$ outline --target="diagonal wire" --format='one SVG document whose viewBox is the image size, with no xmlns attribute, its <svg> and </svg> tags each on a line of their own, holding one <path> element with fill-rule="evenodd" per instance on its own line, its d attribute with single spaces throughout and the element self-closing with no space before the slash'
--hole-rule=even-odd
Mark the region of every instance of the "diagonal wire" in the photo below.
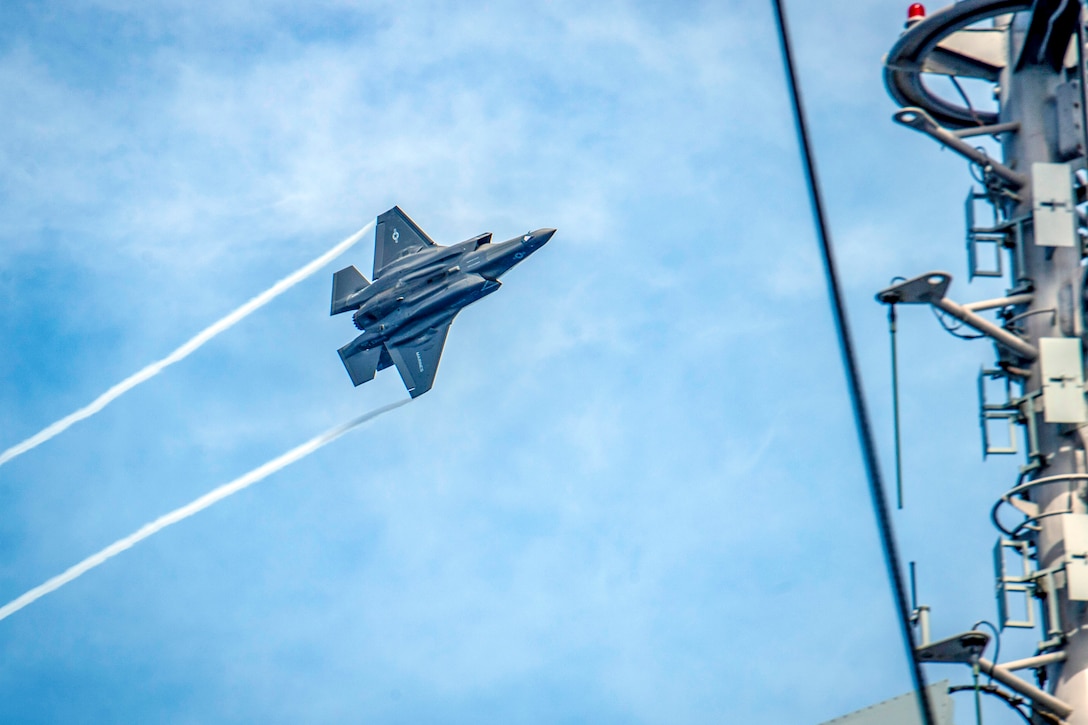
<svg viewBox="0 0 1088 725">
<path fill-rule="evenodd" d="M 882 544 L 887 572 L 893 591 L 903 643 L 909 660 L 923 725 L 937 725 L 929 700 L 924 674 L 915 655 L 905 588 L 871 428 L 845 310 L 845 306 L 834 259 L 829 230 L 824 211 L 798 83 L 795 72 L 786 20 L 781 0 L 773 0 L 783 59 L 793 107 L 795 124 L 818 237 L 824 265 L 831 304 L 863 458 L 868 478 L 871 498 Z"/>
</svg>

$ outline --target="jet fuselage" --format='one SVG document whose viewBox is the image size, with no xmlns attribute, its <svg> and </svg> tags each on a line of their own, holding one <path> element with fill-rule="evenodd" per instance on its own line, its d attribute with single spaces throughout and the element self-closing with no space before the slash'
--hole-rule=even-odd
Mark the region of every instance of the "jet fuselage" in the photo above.
<svg viewBox="0 0 1088 725">
<path fill-rule="evenodd" d="M 432 247 L 401 257 L 381 271 L 381 275 L 367 287 L 344 300 L 345 305 L 357 308 L 352 320 L 361 333 L 351 345 L 352 352 L 369 349 L 387 341 L 395 344 L 410 340 L 446 317 L 450 318 L 466 306 L 497 290 L 501 285 L 498 278 L 545 243 L 555 230 L 542 229 L 499 243 L 490 243 L 479 237 L 446 247 Z"/>
<path fill-rule="evenodd" d="M 492 243 L 489 232 L 451 246 L 437 246 L 396 206 L 378 218 L 376 234 L 374 281 L 369 282 L 352 266 L 334 275 L 332 315 L 354 309 L 353 320 L 361 334 L 338 351 L 356 386 L 372 378 L 375 371 L 396 363 L 413 397 L 429 389 L 449 324 L 461 309 L 500 288 L 499 278 L 546 243 L 556 230 L 543 228 L 500 243 Z"/>
</svg>

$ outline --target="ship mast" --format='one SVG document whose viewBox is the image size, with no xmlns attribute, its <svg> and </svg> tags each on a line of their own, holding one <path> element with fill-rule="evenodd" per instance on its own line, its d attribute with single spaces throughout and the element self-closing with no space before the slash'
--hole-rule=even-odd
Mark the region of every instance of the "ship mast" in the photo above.
<svg viewBox="0 0 1088 725">
<path fill-rule="evenodd" d="M 980 414 L 984 455 L 1023 454 L 1019 478 L 995 504 L 993 518 L 1000 531 L 995 548 L 995 574 L 1000 628 L 1039 628 L 1040 636 L 1035 657 L 999 665 L 982 658 L 988 634 L 972 631 L 933 643 L 915 631 L 915 660 L 924 663 L 965 663 L 1031 701 L 1037 721 L 1088 725 L 1088 472 L 1085 450 L 1088 439 L 1088 409 L 1084 385 L 1086 229 L 1085 88 L 1084 58 L 1085 16 L 1080 0 L 966 0 L 928 15 L 919 3 L 909 7 L 907 28 L 886 57 L 885 80 L 889 93 L 901 106 L 893 120 L 966 158 L 976 180 L 967 200 L 968 277 L 998 277 L 1008 282 L 1004 297 L 961 304 L 952 299 L 950 274 L 930 271 L 880 291 L 877 299 L 886 304 L 929 305 L 994 342 L 994 363 L 980 372 Z M 992 85 L 998 110 L 975 109 L 962 83 Z M 924 80 L 935 75 L 949 76 L 960 97 L 951 100 L 932 91 Z M 990 137 L 999 143 L 999 160 L 977 145 L 978 137 Z M 1016 428 L 1007 441 L 996 440 L 1001 427 Z M 1034 669 L 1038 686 L 1015 672 Z M 924 625 L 928 609 L 917 607 L 914 618 Z M 1016 604 L 1027 616 L 1012 615 Z"/>
</svg>

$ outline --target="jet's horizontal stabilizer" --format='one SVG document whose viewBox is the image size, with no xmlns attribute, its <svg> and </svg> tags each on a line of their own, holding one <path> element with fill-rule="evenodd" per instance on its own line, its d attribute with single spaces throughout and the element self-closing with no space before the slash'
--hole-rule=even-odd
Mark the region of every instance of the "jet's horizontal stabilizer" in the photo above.
<svg viewBox="0 0 1088 725">
<path fill-rule="evenodd" d="M 385 348 L 380 346 L 359 352 L 352 355 L 346 355 L 346 351 L 352 346 L 349 344 L 338 350 L 342 361 L 354 385 L 358 386 L 373 379 L 375 375 L 381 354 Z"/>
<path fill-rule="evenodd" d="M 330 315 L 336 315 L 353 308 L 344 304 L 348 297 L 368 287 L 370 283 L 353 265 L 334 273 L 331 308 Z"/>
</svg>

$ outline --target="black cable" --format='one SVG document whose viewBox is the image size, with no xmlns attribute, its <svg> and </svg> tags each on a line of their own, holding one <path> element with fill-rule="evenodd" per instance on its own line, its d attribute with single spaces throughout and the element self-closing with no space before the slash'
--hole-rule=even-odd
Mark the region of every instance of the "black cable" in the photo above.
<svg viewBox="0 0 1088 725">
<path fill-rule="evenodd" d="M 979 692 L 995 696 L 999 698 L 1020 715 L 1028 725 L 1033 725 L 1032 719 L 1020 708 L 1020 704 L 1025 701 L 1021 698 L 1011 694 L 993 685 L 985 685 L 977 688 Z M 968 691 L 974 692 L 976 689 L 974 685 L 960 685 L 948 687 L 949 694 Z"/>
<path fill-rule="evenodd" d="M 995 625 L 987 620 L 980 620 L 972 625 L 972 630 L 976 630 L 981 625 L 987 625 L 994 634 L 994 638 L 995 648 L 992 660 L 995 664 L 999 662 L 1000 646 L 1000 631 Z M 989 674 L 988 684 L 992 685 L 993 681 L 992 670 Z"/>
<path fill-rule="evenodd" d="M 1036 59 L 1036 63 L 1040 65 L 1044 64 L 1045 60 L 1045 51 L 1049 44 L 1050 39 L 1053 33 L 1054 25 L 1068 5 L 1069 0 L 1062 0 L 1061 5 L 1053 12 L 1048 20 L 1047 28 L 1044 36 L 1039 46 Z"/>
<path fill-rule="evenodd" d="M 963 323 L 958 323 L 953 325 L 949 324 L 943 312 L 939 311 L 936 307 L 930 306 L 932 312 L 944 330 L 955 337 L 966 340 L 980 339 L 987 336 L 980 334 L 969 334 L 957 332 L 963 327 Z"/>
<path fill-rule="evenodd" d="M 998 518 L 998 511 L 1004 499 L 1000 499 L 991 509 L 991 521 L 997 529 L 1010 538 L 1014 537 L 1013 531 L 1005 529 L 1001 524 Z M 1023 484 L 1029 472 L 1023 471 L 1019 474 L 1016 484 L 1012 487 L 1015 489 Z M 1015 530 L 1019 530 L 1027 520 L 1027 519 L 1017 526 Z"/>
<path fill-rule="evenodd" d="M 909 660 L 923 725 L 936 725 L 927 690 L 925 677 L 915 653 L 905 588 L 874 441 L 846 315 L 845 307 L 825 216 L 798 83 L 795 72 L 786 20 L 781 0 L 772 0 L 794 114 L 795 124 L 819 243 L 823 259 L 829 294 L 862 454 L 869 484 L 870 495 L 882 544 L 887 573 L 892 589 L 903 643 Z"/>
<path fill-rule="evenodd" d="M 974 109 L 969 97 L 964 90 L 958 80 L 954 75 L 948 75 L 948 77 L 965 103 L 968 111 L 978 126 L 986 125 L 981 120 Z"/>
<path fill-rule="evenodd" d="M 968 167 L 971 177 L 985 188 L 987 186 L 984 171 L 980 165 L 972 161 L 968 161 Z"/>
</svg>

